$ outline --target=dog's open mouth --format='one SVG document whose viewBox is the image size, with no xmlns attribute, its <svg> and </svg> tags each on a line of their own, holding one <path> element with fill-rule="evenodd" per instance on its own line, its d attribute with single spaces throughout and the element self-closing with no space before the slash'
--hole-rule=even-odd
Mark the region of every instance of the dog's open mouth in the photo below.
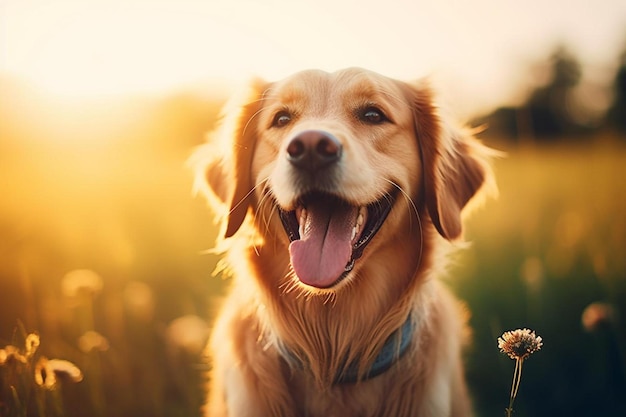
<svg viewBox="0 0 626 417">
<path fill-rule="evenodd" d="M 286 211 L 279 208 L 280 219 L 291 242 L 289 249 L 292 266 L 299 280 L 305 284 L 319 288 L 329 288 L 341 281 L 352 269 L 356 260 L 361 257 L 364 249 L 381 227 L 388 215 L 395 201 L 395 193 L 387 194 L 379 200 L 362 207 L 354 206 L 339 197 L 325 193 L 313 192 L 303 196 L 295 210 Z"/>
</svg>

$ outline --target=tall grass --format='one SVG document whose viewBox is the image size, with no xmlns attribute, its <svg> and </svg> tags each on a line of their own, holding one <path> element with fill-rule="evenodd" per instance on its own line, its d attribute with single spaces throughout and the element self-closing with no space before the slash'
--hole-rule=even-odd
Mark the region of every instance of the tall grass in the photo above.
<svg viewBox="0 0 626 417">
<path fill-rule="evenodd" d="M 529 326 L 550 341 L 527 370 L 516 408 L 517 415 L 620 415 L 626 411 L 626 401 L 622 394 L 626 388 L 626 331 L 620 319 L 626 305 L 626 197 L 626 144 L 598 137 L 595 142 L 570 145 L 530 146 L 509 149 L 509 156 L 497 162 L 496 168 L 501 198 L 490 203 L 468 221 L 468 239 L 474 242 L 471 249 L 461 254 L 451 283 L 471 308 L 474 343 L 468 354 L 468 375 L 480 415 L 500 415 L 499 399 L 506 395 L 506 384 L 496 381 L 506 381 L 510 371 L 507 361 L 493 347 L 493 342 L 505 329 Z M 608 306 L 615 314 L 595 314 L 596 324 L 584 326 L 583 317 L 589 306 Z"/>
</svg>

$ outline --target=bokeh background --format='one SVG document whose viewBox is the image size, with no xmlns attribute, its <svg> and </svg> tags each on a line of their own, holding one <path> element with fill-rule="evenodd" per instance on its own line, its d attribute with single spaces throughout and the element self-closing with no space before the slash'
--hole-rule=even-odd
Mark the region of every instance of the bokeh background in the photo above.
<svg viewBox="0 0 626 417">
<path fill-rule="evenodd" d="M 357 65 L 405 80 L 430 76 L 448 108 L 472 125 L 489 127 L 480 137 L 486 144 L 507 153 L 494 163 L 501 195 L 468 218 L 466 234 L 473 246 L 457 255 L 447 281 L 472 312 L 473 342 L 467 353 L 467 373 L 478 416 L 501 416 L 507 406 L 514 362 L 497 350 L 497 338 L 506 330 L 529 327 L 544 339 L 544 348 L 526 360 L 514 414 L 522 416 L 626 416 L 626 17 L 626 3 L 620 0 L 438 1 L 330 1 L 272 0 L 142 1 L 0 0 L 0 416 L 198 416 L 202 399 L 201 383 L 206 366 L 199 355 L 225 282 L 211 274 L 218 258 L 209 252 L 217 232 L 204 202 L 191 194 L 192 176 L 184 162 L 218 120 L 220 108 L 237 84 L 256 74 L 273 80 L 303 68 L 335 69 Z M 74 384 L 66 378 L 50 389 L 36 382 L 49 376 L 37 366 L 42 357 L 72 361 L 82 372 L 83 380 Z M 25 339 L 30 332 L 41 337 L 37 351 L 26 354 Z"/>
</svg>

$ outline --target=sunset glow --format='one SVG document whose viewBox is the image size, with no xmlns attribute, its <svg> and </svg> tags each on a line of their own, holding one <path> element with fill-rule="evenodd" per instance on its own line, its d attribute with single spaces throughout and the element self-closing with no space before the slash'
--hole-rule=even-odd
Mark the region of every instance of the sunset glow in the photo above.
<svg viewBox="0 0 626 417">
<path fill-rule="evenodd" d="M 586 59 L 597 65 L 611 65 L 625 35 L 622 30 L 626 25 L 626 3 L 616 0 L 604 0 L 592 10 L 583 2 L 553 1 L 547 4 L 538 0 L 521 3 L 482 0 L 469 3 L 456 1 L 393 2 L 384 5 L 370 0 L 341 2 L 322 0 L 315 2 L 275 0 L 268 2 L 245 1 L 146 1 L 63 0 L 52 2 L 40 0 L 19 1 L 5 0 L 0 5 L 0 71 L 18 75 L 53 93 L 66 96 L 113 95 L 136 92 L 160 92 L 178 87 L 212 82 L 231 83 L 256 75 L 274 79 L 300 69 L 313 67 L 332 70 L 348 66 L 361 66 L 399 78 L 408 79 L 428 75 L 440 78 L 458 95 L 477 97 L 481 106 L 488 106 L 511 97 L 526 75 L 522 63 L 544 58 L 558 42 L 570 43 Z"/>
</svg>

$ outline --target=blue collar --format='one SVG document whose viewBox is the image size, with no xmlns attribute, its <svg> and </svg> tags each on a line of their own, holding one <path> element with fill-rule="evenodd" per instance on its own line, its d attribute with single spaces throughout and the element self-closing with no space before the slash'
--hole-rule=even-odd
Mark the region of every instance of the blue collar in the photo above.
<svg viewBox="0 0 626 417">
<path fill-rule="evenodd" d="M 388 338 L 368 370 L 359 379 L 358 364 L 353 363 L 346 367 L 345 370 L 336 377 L 334 383 L 336 384 L 355 383 L 359 381 L 363 381 L 380 375 L 391 368 L 407 350 L 412 340 L 415 329 L 415 325 L 410 315 L 402 326 L 392 333 Z M 286 350 L 282 352 L 292 361 L 298 363 L 302 368 L 302 364 L 290 351 Z"/>
<path fill-rule="evenodd" d="M 407 350 L 410 344 L 415 329 L 415 325 L 410 315 L 402 326 L 389 336 L 379 353 L 370 367 L 364 374 L 361 380 L 366 380 L 380 375 L 391 368 Z M 346 368 L 345 372 L 337 376 L 334 383 L 354 383 L 358 381 L 358 367 L 355 362 Z"/>
</svg>

